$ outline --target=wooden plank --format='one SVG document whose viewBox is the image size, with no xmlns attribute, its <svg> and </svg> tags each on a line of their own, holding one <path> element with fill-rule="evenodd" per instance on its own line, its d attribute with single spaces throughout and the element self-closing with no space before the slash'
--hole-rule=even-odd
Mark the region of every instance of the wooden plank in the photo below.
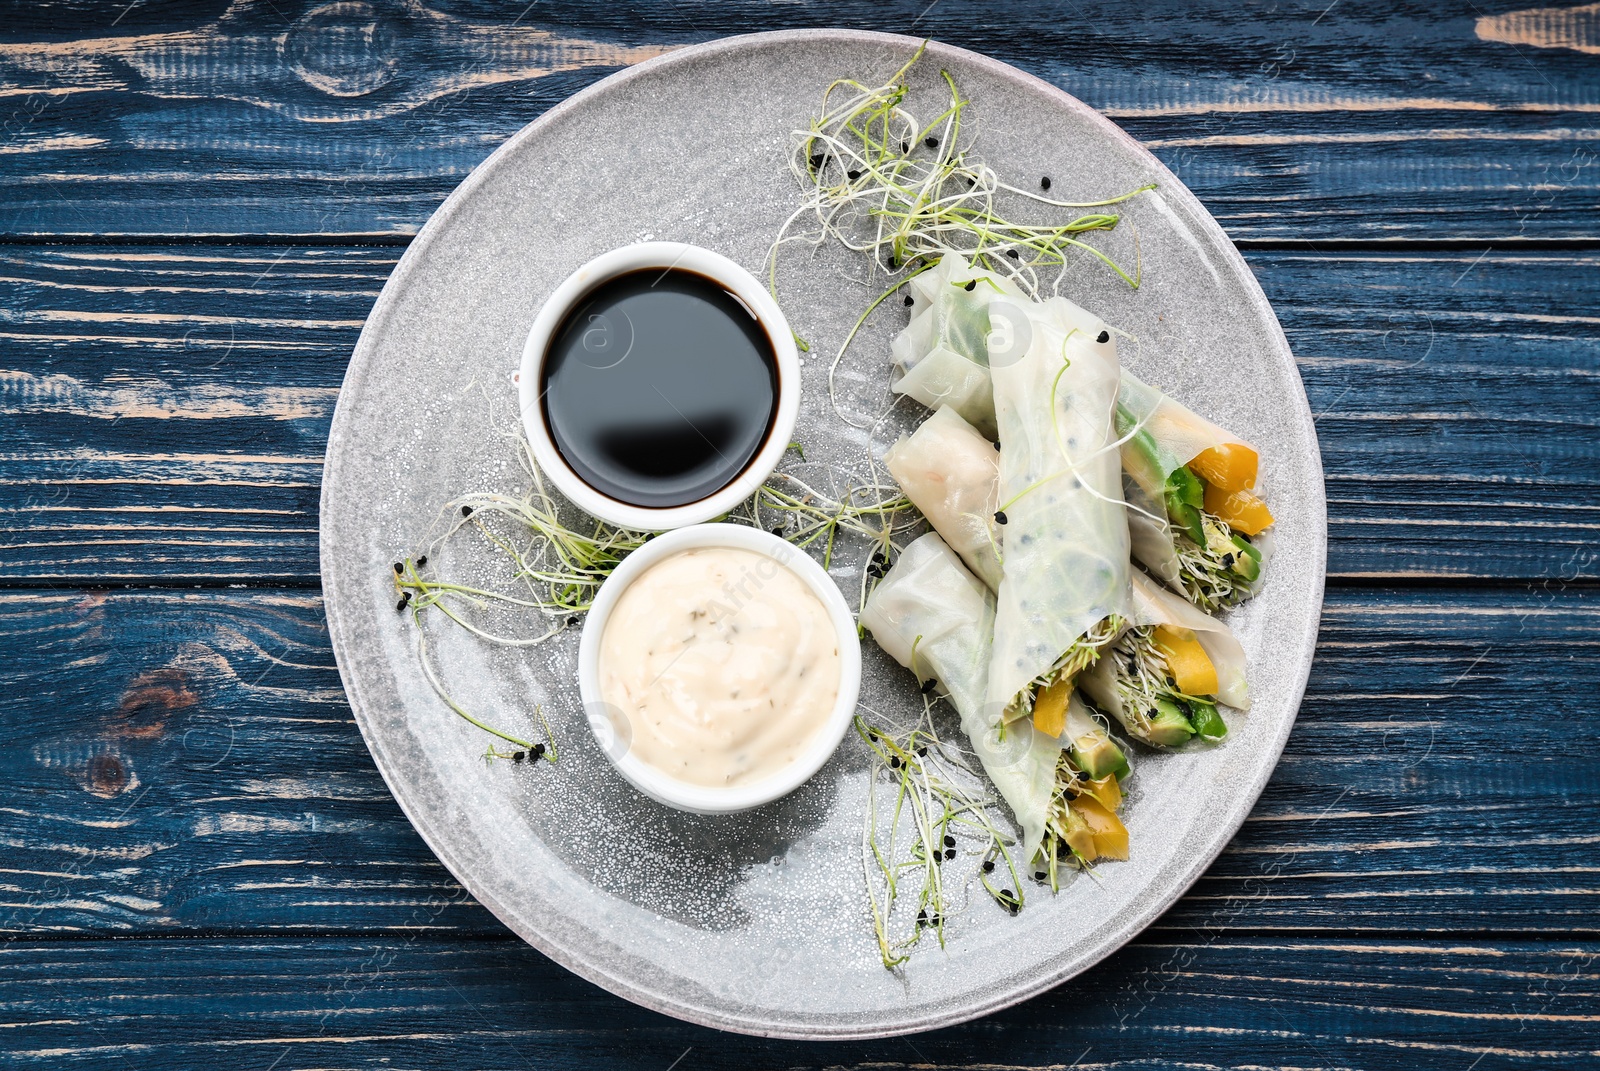
<svg viewBox="0 0 1600 1071">
<path fill-rule="evenodd" d="M 929 35 L 993 55 L 1053 82 L 1106 112 L 1153 148 L 1241 240 L 1592 238 L 1600 221 L 1600 88 L 1584 50 L 1595 37 L 1597 16 L 1590 7 L 1556 20 L 1511 15 L 1519 0 L 1438 4 L 1422 15 L 1403 8 L 1346 4 L 1238 5 L 1224 0 L 1012 5 L 1002 17 L 920 0 L 838 0 L 807 6 L 741 2 L 679 6 L 568 0 L 528 7 L 524 0 L 340 5 L 308 0 L 264 0 L 202 10 L 186 5 L 83 6 L 58 0 L 11 4 L 0 50 L 0 180 L 7 192 L 0 234 L 413 233 L 462 177 L 506 137 L 562 99 L 614 69 L 667 48 L 728 34 L 803 26 L 838 25 Z"/>
<path fill-rule="evenodd" d="M 0 592 L 1 681 L 11 696 L 0 776 L 8 791 L 0 806 L 0 932 L 19 935 L 281 932 L 502 932 L 431 857 L 388 795 L 345 706 L 316 596 L 306 592 L 129 590 Z M 1573 712 L 1588 709 L 1600 639 L 1600 593 L 1592 592 L 1332 592 L 1308 694 L 1283 762 L 1241 833 L 1196 889 L 1156 926 L 1173 934 L 1375 932 L 1600 935 L 1600 758 L 1573 738 Z"/>
<path fill-rule="evenodd" d="M 1017 1007 L 971 1024 L 905 1038 L 863 1042 L 802 1043 L 720 1034 L 637 1008 L 575 978 L 518 941 L 385 940 L 180 940 L 11 944 L 0 958 L 0 1016 L 9 1052 L 18 1060 L 48 1060 L 52 1067 L 168 1068 L 239 1063 L 252 1067 L 470 1066 L 476 1068 L 704 1068 L 1008 1069 L 1353 1068 L 1357 1069 L 1595 1067 L 1600 945 L 1590 942 L 1553 943 L 1225 940 L 1201 944 L 1136 942 L 1084 975 Z"/>
<path fill-rule="evenodd" d="M 172 580 L 315 582 L 318 485 L 326 431 L 350 349 L 398 249 L 224 246 L 0 246 L 0 331 L 0 515 L 6 518 L 0 579 L 80 582 Z M 1600 575 L 1595 535 L 1600 522 L 1600 253 L 1475 250 L 1441 253 L 1251 252 L 1251 261 L 1290 336 L 1318 423 L 1330 498 L 1330 569 L 1336 577 L 1592 578 Z"/>
</svg>

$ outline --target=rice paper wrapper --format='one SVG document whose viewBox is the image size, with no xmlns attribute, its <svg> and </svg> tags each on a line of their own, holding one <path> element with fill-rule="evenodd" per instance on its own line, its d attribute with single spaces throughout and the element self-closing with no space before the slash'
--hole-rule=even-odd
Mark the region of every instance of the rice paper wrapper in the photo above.
<svg viewBox="0 0 1600 1071">
<path fill-rule="evenodd" d="M 1123 488 L 1127 509 L 1132 556 L 1163 581 L 1175 588 L 1180 586 L 1181 565 L 1173 534 L 1173 529 L 1162 501 L 1148 492 L 1124 471 Z"/>
<path fill-rule="evenodd" d="M 891 388 L 931 408 L 947 405 L 988 439 L 996 439 L 997 433 L 989 367 L 991 348 L 1002 352 L 1017 345 L 1018 326 L 1026 323 L 1026 315 L 1019 311 L 1031 302 L 1014 283 L 1000 275 L 972 265 L 958 253 L 946 253 L 935 267 L 913 278 L 908 285 L 915 306 L 911 321 L 891 343 L 891 356 L 901 375 Z"/>
<path fill-rule="evenodd" d="M 1226 624 L 1208 615 L 1138 571 L 1131 573 L 1131 624 L 1142 626 L 1167 625 L 1192 631 L 1217 671 L 1219 689 L 1217 695 L 1219 702 L 1242 711 L 1249 709 L 1250 701 L 1246 676 L 1246 662 L 1243 648 Z"/>
<path fill-rule="evenodd" d="M 992 516 L 998 507 L 999 454 L 995 447 L 952 408 L 942 405 L 910 435 L 902 437 L 884 456 L 884 463 L 902 490 L 968 568 L 992 590 L 999 588 L 1002 566 L 998 551 L 1000 536 Z"/>
<path fill-rule="evenodd" d="M 1009 521 L 1003 527 L 1003 577 L 999 592 L 989 687 L 989 702 L 1000 710 L 1036 677 L 1048 671 L 1084 632 L 1109 615 L 1128 613 L 1130 536 L 1122 496 L 1121 463 L 1112 430 L 1119 375 L 1115 340 L 1095 341 L 1105 329 L 1101 321 L 1060 297 L 1029 307 L 1032 335 L 1029 351 L 1018 360 L 991 363 L 1001 447 L 1000 500 Z"/>
<path fill-rule="evenodd" d="M 1246 440 L 1222 428 L 1177 402 L 1157 389 L 1144 383 L 1131 373 L 1123 369 L 1119 386 L 1117 408 L 1117 435 L 1126 439 L 1138 429 L 1148 432 L 1157 448 L 1155 460 L 1126 442 L 1122 448 L 1124 468 L 1146 492 L 1160 500 L 1168 475 L 1206 450 L 1226 444 L 1250 445 Z"/>
<path fill-rule="evenodd" d="M 998 718 L 987 716 L 985 698 L 995 607 L 994 595 L 965 568 L 938 535 L 930 533 L 911 543 L 868 597 L 860 622 L 889 655 L 923 679 L 936 678 L 948 694 L 979 763 L 1014 814 L 1022 831 L 1023 862 L 1031 861 L 1039 850 L 1055 785 L 1061 742 L 1034 730 L 1030 724 L 1012 726 L 1001 739 Z"/>
</svg>

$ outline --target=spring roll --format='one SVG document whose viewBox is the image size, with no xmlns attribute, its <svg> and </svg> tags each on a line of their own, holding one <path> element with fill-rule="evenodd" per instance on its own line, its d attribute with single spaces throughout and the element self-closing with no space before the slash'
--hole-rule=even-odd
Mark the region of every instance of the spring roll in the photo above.
<svg viewBox="0 0 1600 1071">
<path fill-rule="evenodd" d="M 1079 678 L 1079 687 L 1096 706 L 1116 720 L 1131 737 L 1157 747 L 1177 747 L 1196 735 L 1213 742 L 1226 734 L 1226 725 L 1218 711 L 1218 702 L 1244 711 L 1249 705 L 1243 649 L 1226 625 L 1211 618 L 1137 571 L 1132 574 L 1132 607 L 1129 626 Z"/>
<path fill-rule="evenodd" d="M 997 437 L 992 388 L 989 373 L 989 341 L 993 328 L 990 305 L 1001 298 L 1017 306 L 1029 304 L 1029 300 L 1012 281 L 971 265 L 960 254 L 946 253 L 935 267 L 913 278 L 908 285 L 913 312 L 909 325 L 892 341 L 891 356 L 901 375 L 891 388 L 931 408 L 948 406 L 991 441 Z M 1015 317 L 1006 317 L 1003 328 Z"/>
<path fill-rule="evenodd" d="M 1133 738 L 1154 746 L 1177 747 L 1195 735 L 1214 742 L 1226 734 L 1226 726 L 1216 704 L 1248 709 L 1243 649 L 1226 626 L 1198 610 L 1136 570 L 1132 570 L 1130 624 L 1080 679 L 1080 685 L 1098 709 L 1116 719 Z M 975 514 L 992 513 L 999 480 L 999 454 L 949 408 L 942 408 L 916 432 L 897 443 L 885 459 L 900 485 L 941 535 L 970 539 L 990 570 L 979 577 L 998 590 L 1000 569 L 988 536 L 998 528 L 988 516 L 989 532 L 977 528 Z M 961 511 L 947 507 L 950 502 L 983 502 L 976 510 Z M 1138 484 L 1124 483 L 1138 494 Z"/>
<path fill-rule="evenodd" d="M 941 406 L 911 434 L 903 437 L 884 455 L 884 463 L 905 494 L 965 565 L 991 589 L 998 589 L 1001 577 L 998 528 L 993 519 L 998 506 L 999 453 L 993 445 L 949 406 Z"/>
<path fill-rule="evenodd" d="M 1112 422 L 1119 373 L 1115 343 L 1106 328 L 1063 299 L 1055 298 L 1031 308 L 1033 338 L 1027 355 L 991 370 L 999 429 L 1003 575 L 998 595 L 988 697 L 1008 724 L 1032 715 L 1035 728 L 1053 735 L 1061 732 L 1075 678 L 1126 625 L 1130 616 L 1129 537 Z M 1107 736 L 1104 750 L 1086 757 L 1085 773 L 1098 778 L 1124 760 Z"/>
<path fill-rule="evenodd" d="M 868 598 L 859 620 L 884 650 L 923 681 L 935 678 L 948 695 L 981 765 L 1015 815 L 1022 832 L 1023 860 L 1031 860 L 1041 844 L 1054 791 L 1061 742 L 1025 727 L 1001 740 L 998 723 L 983 716 L 995 605 L 992 593 L 966 570 L 938 534 L 929 533 L 910 544 Z"/>
<path fill-rule="evenodd" d="M 1269 509 L 1253 492 L 1259 469 L 1259 453 L 1246 442 L 1124 371 L 1119 390 L 1116 420 L 1126 480 L 1135 554 L 1153 573 L 1200 608 L 1211 612 L 1238 604 L 1259 589 L 1265 555 L 1258 539 L 1273 522 Z"/>
<path fill-rule="evenodd" d="M 1122 449 L 1133 556 L 1161 580 L 1209 613 L 1235 605 L 1259 589 L 1267 546 L 1260 537 L 1273 522 L 1269 509 L 1253 492 L 1260 458 L 1252 446 L 1122 370 L 1118 387 L 1117 436 L 1128 439 Z M 914 317 L 890 348 L 901 375 L 892 388 L 930 407 L 948 403 L 972 426 L 991 439 L 996 437 L 991 366 L 999 366 L 1026 344 L 1032 317 L 1016 318 L 1014 309 L 1034 307 L 1010 280 L 948 253 L 938 266 L 911 281 Z M 1083 331 L 1103 329 L 1092 315 L 1067 302 L 1071 323 Z"/>
<path fill-rule="evenodd" d="M 928 534 L 910 544 L 869 596 L 860 621 L 884 650 L 923 680 L 936 679 L 954 706 L 980 764 L 1014 814 L 1022 832 L 1022 860 L 1030 863 L 1039 857 L 1046 838 L 1066 843 L 1080 859 L 1126 858 L 1127 834 L 1114 814 L 1122 799 L 1114 776 L 1091 782 L 1063 752 L 1063 740 L 1039 732 L 1025 722 L 1002 731 L 998 717 L 991 716 L 985 701 L 995 609 L 994 595 L 964 567 L 937 534 Z M 1098 724 L 1081 704 L 1074 707 L 1071 720 L 1079 732 L 1098 731 Z"/>
</svg>

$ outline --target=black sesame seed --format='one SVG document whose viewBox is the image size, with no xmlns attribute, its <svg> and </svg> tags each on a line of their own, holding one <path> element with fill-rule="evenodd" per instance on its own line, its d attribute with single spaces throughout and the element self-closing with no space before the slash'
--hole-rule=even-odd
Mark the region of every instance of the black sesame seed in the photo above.
<svg viewBox="0 0 1600 1071">
<path fill-rule="evenodd" d="M 924 144 L 929 148 L 937 148 L 939 144 L 938 139 L 932 135 L 925 137 Z"/>
<path fill-rule="evenodd" d="M 402 599 L 397 602 L 396 607 L 396 611 L 404 611 L 406 608 L 409 601 L 405 599 Z"/>
<path fill-rule="evenodd" d="M 971 292 L 976 288 L 976 279 L 967 282 L 964 288 L 966 291 Z"/>
<path fill-rule="evenodd" d="M 1047 176 L 1043 176 L 1040 181 L 1041 189 L 1048 191 L 1051 187 L 1051 179 Z"/>
<path fill-rule="evenodd" d="M 982 869 L 987 873 L 993 871 L 995 867 L 995 862 L 991 859 L 989 860 L 985 860 L 982 865 Z"/>
<path fill-rule="evenodd" d="M 652 540 L 656 537 L 656 533 L 650 532 L 652 533 L 646 533 L 642 541 L 644 542 L 648 542 Z"/>
<path fill-rule="evenodd" d="M 525 758 L 525 752 L 520 750 L 514 752 L 512 756 L 514 763 L 522 763 Z"/>
<path fill-rule="evenodd" d="M 904 305 L 909 307 L 914 305 L 914 297 L 908 294 L 904 299 Z"/>
<path fill-rule="evenodd" d="M 547 746 L 543 743 L 536 743 L 531 750 L 531 756 L 535 759 L 545 756 Z"/>
<path fill-rule="evenodd" d="M 826 157 L 822 155 L 815 155 L 810 158 L 810 163 L 813 171 L 820 171 L 826 161 Z"/>
<path fill-rule="evenodd" d="M 903 154 L 909 152 L 910 148 L 909 142 L 901 142 L 901 151 Z"/>
<path fill-rule="evenodd" d="M 1108 331 L 1102 330 L 1096 338 L 1097 343 L 1104 344 L 1110 340 L 1110 336 Z"/>
<path fill-rule="evenodd" d="M 570 614 L 566 619 L 565 623 L 567 627 L 575 627 L 580 621 L 580 615 L 576 614 Z"/>
<path fill-rule="evenodd" d="M 1020 903 L 1013 901 L 1008 905 L 1008 909 L 1011 915 L 1016 916 L 1020 911 Z"/>
<path fill-rule="evenodd" d="M 954 836 L 946 835 L 943 839 L 945 847 L 952 848 L 955 846 L 956 842 Z"/>
<path fill-rule="evenodd" d="M 469 505 L 463 505 L 460 512 L 462 517 L 468 517 L 472 515 L 474 509 Z"/>
<path fill-rule="evenodd" d="M 956 849 L 952 848 L 948 848 L 944 853 L 945 858 L 948 860 L 953 860 L 957 854 Z"/>
<path fill-rule="evenodd" d="M 1015 901 L 1015 895 L 1013 891 L 1008 888 L 1002 890 L 1001 897 L 1007 901 L 1014 903 Z"/>
<path fill-rule="evenodd" d="M 846 175 L 851 182 L 859 179 L 861 172 L 858 170 L 849 170 Z"/>
<path fill-rule="evenodd" d="M 917 917 L 918 924 L 927 922 L 927 914 L 925 910 L 919 910 Z"/>
<path fill-rule="evenodd" d="M 1231 552 L 1224 555 L 1221 561 L 1223 568 L 1230 568 L 1234 563 L 1234 556 Z"/>
<path fill-rule="evenodd" d="M 920 690 L 921 694 L 926 695 L 930 694 L 937 688 L 937 679 L 930 678 L 921 685 Z"/>
<path fill-rule="evenodd" d="M 1005 525 L 1009 522 L 1006 514 L 1003 510 L 995 512 L 994 516 L 994 520 L 997 525 Z"/>
<path fill-rule="evenodd" d="M 889 760 L 889 766 L 894 769 L 899 769 L 901 765 L 901 761 L 898 756 L 891 756 Z"/>
<path fill-rule="evenodd" d="M 421 567 L 426 565 L 428 560 L 427 555 L 421 555 L 416 560 L 416 566 Z"/>
<path fill-rule="evenodd" d="M 404 571 L 403 563 L 397 561 L 393 566 L 394 572 L 398 575 L 402 575 Z"/>
<path fill-rule="evenodd" d="M 412 593 L 408 591 L 402 593 L 401 600 L 404 603 L 408 603 L 412 597 Z"/>
<path fill-rule="evenodd" d="M 1048 875 L 1046 871 L 1036 871 L 1034 876 L 1036 880 L 1044 881 Z"/>
<path fill-rule="evenodd" d="M 916 754 L 920 757 L 925 757 L 928 752 L 927 746 L 917 748 Z"/>
<path fill-rule="evenodd" d="M 1013 259 L 1018 259 L 1019 255 L 1017 251 L 1013 249 L 1007 249 L 1004 255 Z"/>
</svg>

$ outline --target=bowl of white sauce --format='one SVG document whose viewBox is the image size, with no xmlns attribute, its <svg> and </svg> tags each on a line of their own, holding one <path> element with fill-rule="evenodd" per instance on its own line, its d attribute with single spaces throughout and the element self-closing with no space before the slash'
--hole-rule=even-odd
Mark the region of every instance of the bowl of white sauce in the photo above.
<svg viewBox="0 0 1600 1071">
<path fill-rule="evenodd" d="M 766 531 L 732 524 L 699 524 L 662 534 L 628 556 L 601 587 L 583 625 L 578 663 L 580 693 L 595 737 L 618 772 L 641 792 L 668 806 L 696 813 L 729 813 L 759 806 L 791 793 L 819 770 L 837 748 L 851 724 L 861 683 L 861 656 L 856 624 L 839 590 L 821 566 L 801 550 Z"/>
</svg>

